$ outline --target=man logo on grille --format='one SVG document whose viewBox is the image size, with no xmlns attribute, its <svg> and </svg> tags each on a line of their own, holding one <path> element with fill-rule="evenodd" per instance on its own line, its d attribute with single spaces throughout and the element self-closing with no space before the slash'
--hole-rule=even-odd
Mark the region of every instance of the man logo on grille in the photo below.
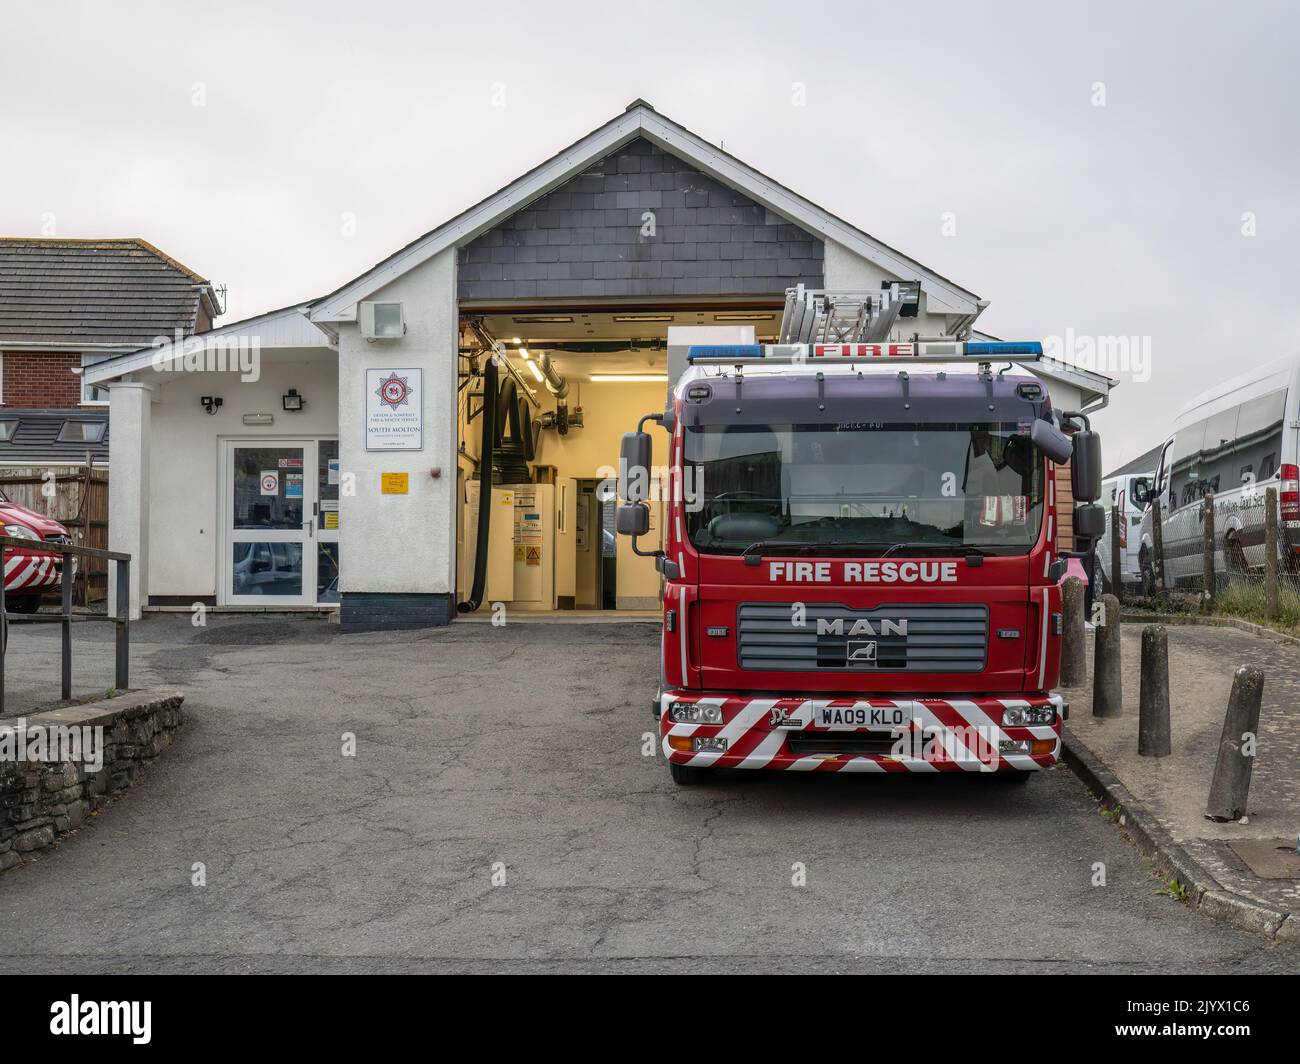
<svg viewBox="0 0 1300 1064">
<path fill-rule="evenodd" d="M 867 663 L 876 662 L 877 641 L 847 641 L 846 646 L 846 656 L 848 662 Z"/>
<path fill-rule="evenodd" d="M 871 620 L 867 618 L 857 618 L 846 632 L 844 618 L 827 619 L 817 618 L 817 635 L 884 636 L 894 635 L 907 637 L 908 623 L 906 618 L 895 620 L 877 618 L 876 623 L 880 628 L 873 627 Z"/>
</svg>

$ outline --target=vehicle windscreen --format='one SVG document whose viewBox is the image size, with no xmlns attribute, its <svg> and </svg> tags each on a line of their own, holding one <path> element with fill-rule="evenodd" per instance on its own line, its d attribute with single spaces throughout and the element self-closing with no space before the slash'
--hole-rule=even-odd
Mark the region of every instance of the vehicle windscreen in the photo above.
<svg viewBox="0 0 1300 1064">
<path fill-rule="evenodd" d="M 873 555 L 974 552 L 998 555 L 1026 554 L 1038 538 L 1044 511 L 1044 464 L 1026 432 L 1013 423 L 959 424 L 853 424 L 688 426 L 685 433 L 686 505 L 689 537 L 699 551 L 715 554 L 742 554 L 755 550 Z"/>
</svg>

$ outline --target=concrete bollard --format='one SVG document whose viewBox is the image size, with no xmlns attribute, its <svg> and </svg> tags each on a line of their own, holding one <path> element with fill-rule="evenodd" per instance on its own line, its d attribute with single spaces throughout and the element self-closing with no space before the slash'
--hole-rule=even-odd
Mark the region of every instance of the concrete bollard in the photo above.
<svg viewBox="0 0 1300 1064">
<path fill-rule="evenodd" d="M 1243 666 L 1236 670 L 1226 713 L 1205 815 L 1207 819 L 1223 822 L 1236 820 L 1245 815 L 1254 761 L 1254 748 L 1257 735 L 1264 679 L 1262 670 L 1254 666 Z"/>
<path fill-rule="evenodd" d="M 1148 625 L 1143 628 L 1141 647 L 1139 738 L 1138 751 L 1140 756 L 1163 757 L 1172 753 L 1171 743 L 1167 631 L 1163 625 Z"/>
<path fill-rule="evenodd" d="M 1086 683 L 1086 643 L 1084 609 L 1084 585 L 1078 577 L 1071 577 L 1064 581 L 1062 592 L 1063 628 L 1060 672 L 1060 684 L 1064 687 L 1076 687 Z"/>
<path fill-rule="evenodd" d="M 1117 596 L 1108 594 L 1101 596 L 1102 612 L 1094 631 L 1093 700 L 1092 716 L 1106 718 L 1122 716 L 1121 633 L 1121 611 Z"/>
</svg>

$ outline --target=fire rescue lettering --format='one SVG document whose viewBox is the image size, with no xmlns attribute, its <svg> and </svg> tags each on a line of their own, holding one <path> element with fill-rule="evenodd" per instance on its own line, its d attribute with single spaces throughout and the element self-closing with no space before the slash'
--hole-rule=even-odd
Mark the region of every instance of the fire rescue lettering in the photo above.
<svg viewBox="0 0 1300 1064">
<path fill-rule="evenodd" d="M 865 562 L 842 562 L 841 583 L 956 583 L 957 578 L 957 561 L 869 561 Z M 769 563 L 769 581 L 774 582 L 805 582 L 832 583 L 832 561 L 812 562 L 774 561 Z"/>
</svg>

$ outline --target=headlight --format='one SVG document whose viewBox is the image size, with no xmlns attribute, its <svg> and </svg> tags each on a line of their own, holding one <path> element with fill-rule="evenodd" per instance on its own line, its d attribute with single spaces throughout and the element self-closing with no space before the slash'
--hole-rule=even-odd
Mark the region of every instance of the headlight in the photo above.
<svg viewBox="0 0 1300 1064">
<path fill-rule="evenodd" d="M 1040 725 L 1050 725 L 1055 723 L 1055 707 L 1051 705 L 1042 706 L 1027 706 L 1004 709 L 1002 724 L 1005 727 Z"/>
<path fill-rule="evenodd" d="M 5 535 L 13 537 L 32 540 L 39 541 L 40 537 L 34 532 L 26 526 L 14 524 L 7 524 L 3 526 Z"/>
<path fill-rule="evenodd" d="M 722 719 L 721 707 L 713 704 L 674 702 L 670 711 L 670 719 L 675 723 L 702 724 L 722 724 Z"/>
</svg>

